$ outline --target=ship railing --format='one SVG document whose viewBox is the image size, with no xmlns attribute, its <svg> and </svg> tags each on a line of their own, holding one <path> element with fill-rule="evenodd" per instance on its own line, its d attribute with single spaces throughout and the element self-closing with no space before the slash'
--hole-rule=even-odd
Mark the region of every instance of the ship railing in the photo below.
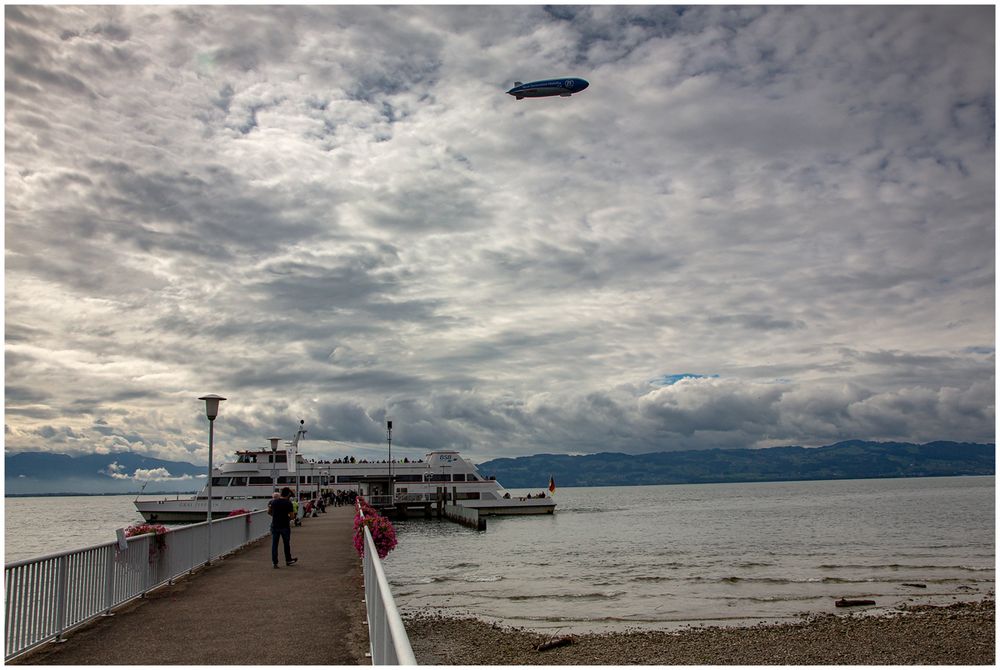
<svg viewBox="0 0 1000 670">
<path fill-rule="evenodd" d="M 393 502 L 400 503 L 420 503 L 434 501 L 435 499 L 435 494 L 419 493 L 405 493 L 396 495 Z"/>
<path fill-rule="evenodd" d="M 371 534 L 367 526 L 363 526 L 364 542 L 363 567 L 365 598 L 372 664 L 376 666 L 389 665 L 416 665 L 416 661 L 403 623 L 394 600 Z M 356 503 L 356 513 L 365 518 L 359 503 Z"/>
<path fill-rule="evenodd" d="M 390 495 L 372 495 L 367 497 L 368 501 L 375 507 L 386 507 L 391 506 L 397 503 L 419 503 L 434 502 L 437 498 L 437 494 L 433 493 L 398 493 L 394 496 Z"/>
<path fill-rule="evenodd" d="M 161 535 L 149 534 L 125 538 L 124 550 L 117 541 L 5 564 L 5 662 L 49 641 L 61 641 L 66 632 L 99 616 L 111 614 L 113 609 L 174 580 L 269 533 L 270 519 L 265 509 L 243 515 L 213 520 L 210 534 L 206 522 L 171 529 Z"/>
</svg>

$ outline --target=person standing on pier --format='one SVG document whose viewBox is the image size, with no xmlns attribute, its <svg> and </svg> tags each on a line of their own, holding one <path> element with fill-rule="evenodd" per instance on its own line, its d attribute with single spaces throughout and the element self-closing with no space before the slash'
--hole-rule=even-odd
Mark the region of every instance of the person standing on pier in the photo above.
<svg viewBox="0 0 1000 670">
<path fill-rule="evenodd" d="M 292 492 L 290 488 L 286 487 L 281 490 L 281 497 L 271 501 L 267 512 L 272 518 L 271 526 L 272 544 L 271 552 L 273 567 L 278 568 L 278 550 L 279 536 L 283 541 L 284 554 L 286 565 L 290 566 L 297 562 L 297 558 L 291 557 L 290 542 L 290 535 L 291 531 L 290 522 L 295 513 L 291 498 Z"/>
</svg>

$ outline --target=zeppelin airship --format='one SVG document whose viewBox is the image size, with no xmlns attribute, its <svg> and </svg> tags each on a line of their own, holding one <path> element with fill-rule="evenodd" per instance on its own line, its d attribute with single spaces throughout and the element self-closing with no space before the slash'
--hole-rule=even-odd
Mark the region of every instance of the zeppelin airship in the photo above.
<svg viewBox="0 0 1000 670">
<path fill-rule="evenodd" d="M 506 92 L 519 100 L 527 97 L 542 97 L 557 96 L 568 97 L 587 88 L 590 84 L 585 79 L 572 77 L 568 78 L 543 80 L 526 83 L 515 82 L 514 87 Z"/>
</svg>

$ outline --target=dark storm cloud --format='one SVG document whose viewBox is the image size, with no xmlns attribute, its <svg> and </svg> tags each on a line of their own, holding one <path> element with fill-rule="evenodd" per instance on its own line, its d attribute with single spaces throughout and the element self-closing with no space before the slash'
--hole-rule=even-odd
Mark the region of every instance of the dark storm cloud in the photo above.
<svg viewBox="0 0 1000 670">
<path fill-rule="evenodd" d="M 226 396 L 218 427 L 228 448 L 293 434 L 297 419 L 307 418 L 311 450 L 381 444 L 390 417 L 401 449 L 460 448 L 474 458 L 531 453 L 817 444 L 846 438 L 992 441 L 994 416 L 994 34 L 990 7 L 509 6 L 101 7 L 6 7 L 6 304 L 7 446 L 13 449 L 132 450 L 168 458 L 204 458 L 203 419 L 196 397 L 213 392 Z M 583 75 L 592 87 L 573 98 L 516 101 L 502 93 L 514 79 Z"/>
<path fill-rule="evenodd" d="M 755 330 L 792 330 L 804 328 L 805 324 L 800 320 L 779 319 L 769 314 L 733 314 L 722 316 L 714 316 L 707 319 L 708 323 L 714 326 L 725 325 L 736 325 L 744 329 Z"/>
</svg>

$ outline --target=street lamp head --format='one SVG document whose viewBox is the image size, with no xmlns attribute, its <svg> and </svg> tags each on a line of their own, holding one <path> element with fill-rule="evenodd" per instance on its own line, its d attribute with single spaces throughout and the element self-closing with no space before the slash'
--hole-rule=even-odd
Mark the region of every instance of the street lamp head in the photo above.
<svg viewBox="0 0 1000 670">
<path fill-rule="evenodd" d="M 276 452 L 278 446 L 278 442 L 283 438 L 277 437 L 271 437 L 267 439 L 269 439 L 271 446 L 272 452 Z"/>
<path fill-rule="evenodd" d="M 219 403 L 227 399 L 214 394 L 204 396 L 197 398 L 206 402 L 206 413 L 209 421 L 214 421 L 218 414 Z"/>
</svg>

